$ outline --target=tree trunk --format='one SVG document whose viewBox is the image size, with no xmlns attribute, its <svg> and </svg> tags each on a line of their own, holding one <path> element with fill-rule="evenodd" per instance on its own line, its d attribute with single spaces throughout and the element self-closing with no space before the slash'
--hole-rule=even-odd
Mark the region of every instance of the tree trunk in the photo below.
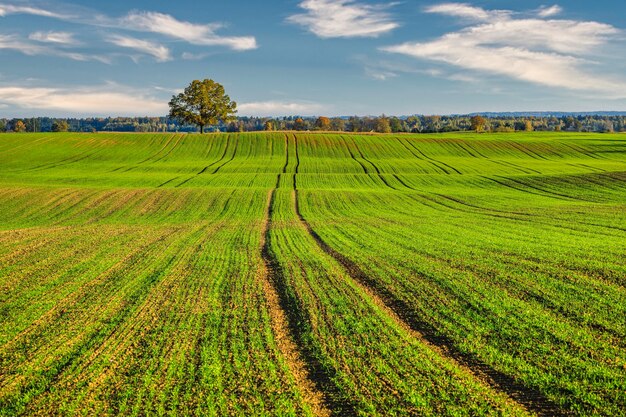
<svg viewBox="0 0 626 417">
<path fill-rule="evenodd" d="M 203 134 L 204 132 L 204 125 L 200 125 L 200 134 Z"/>
</svg>

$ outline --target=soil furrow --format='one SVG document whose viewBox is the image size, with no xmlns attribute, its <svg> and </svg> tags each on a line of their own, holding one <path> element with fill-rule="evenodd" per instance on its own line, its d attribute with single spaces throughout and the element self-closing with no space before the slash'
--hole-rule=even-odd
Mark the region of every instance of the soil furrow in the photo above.
<svg viewBox="0 0 626 417">
<path fill-rule="evenodd" d="M 386 186 L 394 190 L 398 190 L 390 184 L 389 183 L 384 177 L 381 173 L 380 169 L 371 161 L 365 157 L 363 153 L 353 137 L 351 137 L 352 140 L 361 158 L 362 159 L 369 163 L 374 169 L 377 175 Z"/>
<path fill-rule="evenodd" d="M 239 139 L 237 136 L 235 139 L 235 143 L 232 156 L 231 155 L 230 159 L 225 162 L 217 167 L 215 169 L 211 174 L 215 174 L 222 168 L 229 163 L 233 161 L 237 153 L 237 149 L 239 144 Z"/>
</svg>

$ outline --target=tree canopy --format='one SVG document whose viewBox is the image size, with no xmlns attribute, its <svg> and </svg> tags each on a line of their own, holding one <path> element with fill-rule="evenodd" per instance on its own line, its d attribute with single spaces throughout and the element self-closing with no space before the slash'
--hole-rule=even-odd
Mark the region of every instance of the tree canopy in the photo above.
<svg viewBox="0 0 626 417">
<path fill-rule="evenodd" d="M 170 109 L 169 118 L 174 119 L 186 124 L 192 124 L 196 125 L 200 128 L 200 132 L 204 134 L 204 127 L 208 125 L 216 125 L 220 123 L 225 123 L 233 119 L 236 113 L 236 103 L 226 94 L 223 86 L 210 79 L 206 79 L 202 81 L 195 80 L 180 94 L 173 96 L 169 104 Z"/>
<path fill-rule="evenodd" d="M 524 121 L 524 130 L 527 131 L 533 131 L 534 129 L 532 121 L 528 120 Z M 560 129 L 560 124 L 559 127 Z"/>
<path fill-rule="evenodd" d="M 597 132 L 626 132 L 626 113 L 614 114 L 563 114 L 555 116 L 549 115 L 507 114 L 482 115 L 488 121 L 483 131 L 492 132 L 506 132 L 531 130 L 540 131 Z M 43 117 L 22 119 L 28 132 L 51 132 L 55 121 L 66 120 L 70 131 L 77 132 L 105 131 L 128 132 L 195 132 L 197 127 L 165 117 L 158 117 L 72 118 L 62 119 Z M 471 116 L 466 115 L 444 116 L 436 116 L 413 115 L 406 117 L 389 117 L 389 122 L 393 133 L 427 133 L 467 131 L 471 130 Z M 316 117 L 287 116 L 283 117 L 256 117 L 244 116 L 236 118 L 236 122 L 222 123 L 211 127 L 217 130 L 235 132 L 243 128 L 246 131 L 262 131 L 269 125 L 274 131 L 296 130 L 315 130 Z M 368 132 L 376 131 L 378 117 L 353 117 L 347 118 L 332 117 L 330 131 Z M 0 134 L 4 123 L 7 132 L 12 132 L 19 118 L 0 118 Z M 296 126 L 296 118 L 301 119 Z"/>
<path fill-rule="evenodd" d="M 471 125 L 471 129 L 477 132 L 481 132 L 485 129 L 487 122 L 487 121 L 483 116 L 478 115 L 474 116 L 470 119 Z"/>
<path fill-rule="evenodd" d="M 67 121 L 65 120 L 57 120 L 55 121 L 54 121 L 51 128 L 52 132 L 67 132 L 69 129 L 69 125 Z"/>
<path fill-rule="evenodd" d="M 384 115 L 377 119 L 376 124 L 376 132 L 381 133 L 391 133 L 392 131 L 389 120 L 386 116 L 385 117 Z"/>
<path fill-rule="evenodd" d="M 299 117 L 295 119 L 293 126 L 294 130 L 301 131 L 306 129 L 306 125 L 304 120 L 301 118 Z"/>
<path fill-rule="evenodd" d="M 26 126 L 22 120 L 17 120 L 19 121 L 16 121 L 13 128 L 14 132 L 20 133 L 25 132 L 26 132 Z"/>
<path fill-rule="evenodd" d="M 327 117 L 323 116 L 319 116 L 321 117 L 318 117 L 315 123 L 315 126 L 317 130 L 326 131 L 330 130 L 331 124 L 331 120 Z"/>
</svg>

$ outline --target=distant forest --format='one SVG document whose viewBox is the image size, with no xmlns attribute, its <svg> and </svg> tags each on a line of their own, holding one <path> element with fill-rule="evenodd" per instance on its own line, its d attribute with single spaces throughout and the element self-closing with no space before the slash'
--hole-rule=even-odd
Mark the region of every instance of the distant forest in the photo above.
<svg viewBox="0 0 626 417">
<path fill-rule="evenodd" d="M 397 133 L 429 133 L 477 130 L 476 120 L 478 115 L 455 115 L 453 116 L 361 117 L 288 117 L 274 118 L 240 117 L 230 123 L 214 126 L 208 130 L 227 132 L 296 130 L 294 131 L 331 131 Z M 44 132 L 59 131 L 84 132 L 196 132 L 197 128 L 193 126 L 183 125 L 164 117 L 67 118 L 59 118 L 39 117 L 18 119 L 0 119 L 0 132 Z M 486 132 L 543 131 L 598 132 L 626 132 L 626 114 L 506 114 L 488 113 L 480 116 L 479 130 Z"/>
</svg>

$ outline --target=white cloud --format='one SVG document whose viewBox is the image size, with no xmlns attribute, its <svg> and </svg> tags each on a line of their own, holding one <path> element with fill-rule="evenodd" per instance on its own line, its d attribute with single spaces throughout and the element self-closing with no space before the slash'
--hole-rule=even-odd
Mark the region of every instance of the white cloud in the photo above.
<svg viewBox="0 0 626 417">
<path fill-rule="evenodd" d="M 553 16 L 560 14 L 563 10 L 559 5 L 552 5 L 554 6 L 547 7 L 543 7 L 539 9 L 538 14 L 541 17 L 545 18 Z"/>
<path fill-rule="evenodd" d="M 480 21 L 487 21 L 497 19 L 504 18 L 511 14 L 511 12 L 499 10 L 494 11 L 490 11 L 464 3 L 445 3 L 426 7 L 424 12 L 441 14 L 468 19 Z"/>
<path fill-rule="evenodd" d="M 55 51 L 50 54 L 82 62 L 95 61 L 110 65 L 112 64 L 112 58 L 109 56 L 101 55 L 85 54 L 73 52 Z"/>
<path fill-rule="evenodd" d="M 257 48 L 257 43 L 255 38 L 250 36 L 240 37 L 233 37 L 219 36 L 214 32 L 222 26 L 218 24 L 196 24 L 184 21 L 180 21 L 169 15 L 155 12 L 132 12 L 118 21 L 119 27 L 129 30 L 156 33 L 183 40 L 195 45 L 212 46 L 223 46 L 234 50 L 243 51 Z"/>
<path fill-rule="evenodd" d="M 147 96 L 141 92 L 119 85 L 110 84 L 104 86 L 66 89 L 43 87 L 0 87 L 0 103 L 14 107 L 38 110 L 71 112 L 76 114 L 100 116 L 119 115 L 134 115 L 138 116 L 155 115 L 163 115 L 167 113 L 167 106 L 166 101 Z"/>
<path fill-rule="evenodd" d="M 238 104 L 238 113 L 242 115 L 255 116 L 271 116 L 298 115 L 312 115 L 322 110 L 324 108 L 320 105 L 315 103 L 305 102 L 289 102 L 265 101 L 263 102 L 251 102 Z"/>
<path fill-rule="evenodd" d="M 164 62 L 169 61 L 172 59 L 170 51 L 167 47 L 150 41 L 121 35 L 113 35 L 108 38 L 108 41 L 117 46 L 133 49 L 154 57 L 159 62 Z"/>
<path fill-rule="evenodd" d="M 193 23 L 179 20 L 169 14 L 147 11 L 133 11 L 120 18 L 112 17 L 84 9 L 80 10 L 74 14 L 52 12 L 48 10 L 36 7 L 12 5 L 0 5 L 0 17 L 12 14 L 29 14 L 58 19 L 87 26 L 91 26 L 120 29 L 130 31 L 155 33 L 175 39 L 182 40 L 194 45 L 205 46 L 220 46 L 239 51 L 251 50 L 258 47 L 256 38 L 252 36 L 223 36 L 215 33 L 224 26 L 216 23 L 202 24 Z M 44 37 L 44 32 L 37 32 L 38 36 Z M 154 52 L 149 54 L 155 56 Z"/>
<path fill-rule="evenodd" d="M 68 18 L 70 16 L 35 7 L 27 6 L 22 6 L 1 4 L 0 7 L 0 17 L 12 14 L 27 14 L 45 17 L 64 19 Z"/>
<path fill-rule="evenodd" d="M 471 27 L 461 32 L 462 35 L 468 36 L 466 43 L 472 43 L 482 45 L 501 44 L 523 48 L 545 49 L 561 53 L 580 54 L 591 52 L 596 47 L 606 43 L 610 37 L 619 33 L 617 29 L 610 25 L 596 22 L 590 22 L 566 20 L 517 19 L 512 19 L 499 22 Z"/>
<path fill-rule="evenodd" d="M 307 12 L 288 17 L 287 22 L 302 25 L 319 37 L 323 38 L 352 37 L 376 37 L 400 27 L 384 10 L 389 6 L 375 6 L 356 2 L 352 0 L 304 0 L 298 5 Z"/>
<path fill-rule="evenodd" d="M 621 32 L 614 27 L 604 23 L 567 20 L 547 20 L 535 18 L 514 18 L 512 12 L 496 11 L 498 19 L 482 22 L 483 18 L 493 12 L 458 3 L 429 7 L 428 12 L 444 13 L 448 15 L 467 18 L 471 13 L 477 23 L 460 31 L 446 34 L 432 41 L 407 43 L 386 47 L 384 51 L 402 54 L 426 60 L 441 62 L 480 73 L 504 76 L 536 84 L 573 90 L 597 91 L 614 94 L 619 90 L 626 97 L 626 84 L 594 73 L 589 68 L 591 63 L 589 59 L 599 48 Z"/>
<path fill-rule="evenodd" d="M 34 43 L 21 39 L 15 35 L 0 35 L 0 50 L 13 50 L 29 56 L 42 55 L 62 57 L 77 61 L 96 61 L 108 64 L 111 63 L 110 58 L 106 56 L 86 54 L 81 53 L 55 49 L 53 46 Z"/>
<path fill-rule="evenodd" d="M 50 31 L 46 32 L 40 31 L 29 34 L 29 39 L 40 42 L 49 43 L 68 45 L 75 45 L 79 43 L 74 39 L 74 34 L 67 32 L 60 32 Z"/>
</svg>

